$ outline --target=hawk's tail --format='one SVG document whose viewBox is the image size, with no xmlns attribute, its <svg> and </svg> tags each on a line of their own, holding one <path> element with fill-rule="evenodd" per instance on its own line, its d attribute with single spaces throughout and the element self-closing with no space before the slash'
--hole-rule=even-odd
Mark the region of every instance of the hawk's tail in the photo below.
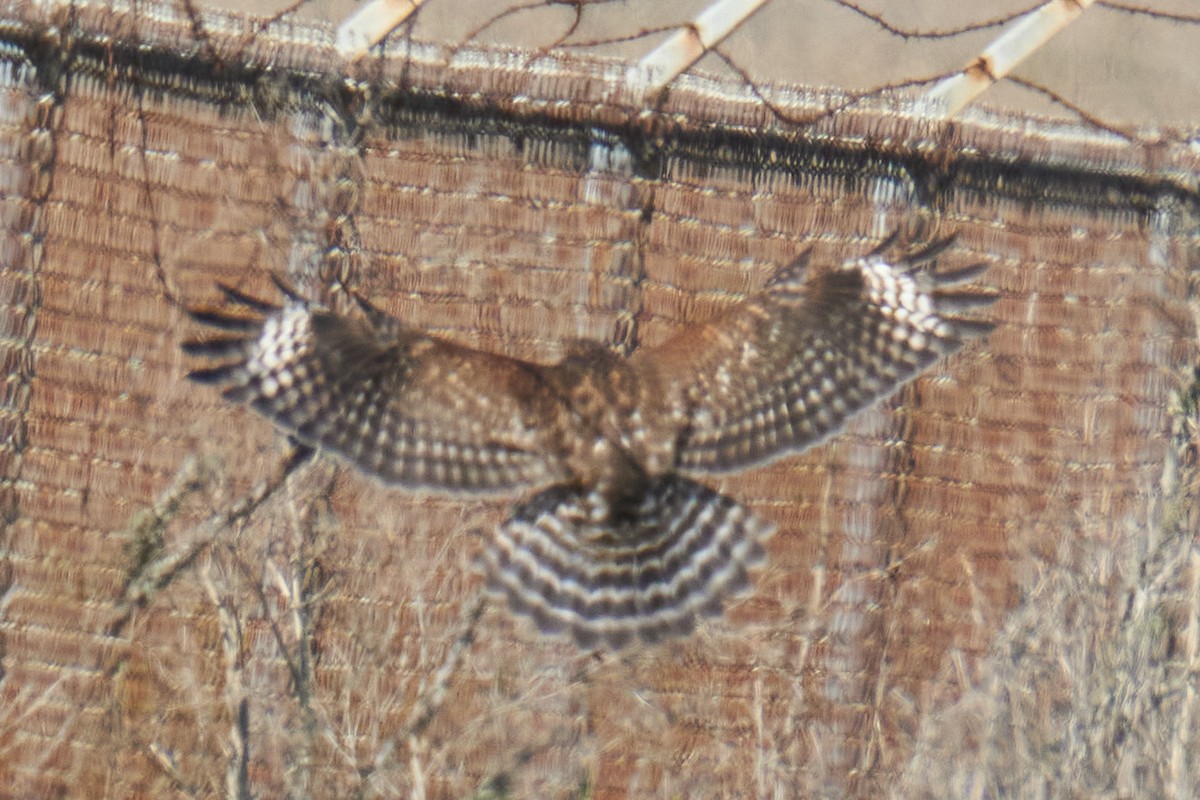
<svg viewBox="0 0 1200 800">
<path fill-rule="evenodd" d="M 685 478 L 669 476 L 651 480 L 639 507 L 623 518 L 614 518 L 604 499 L 580 489 L 558 486 L 545 491 L 516 509 L 512 517 L 500 525 L 485 555 L 490 589 L 506 597 L 514 611 L 531 616 L 544 631 L 569 630 L 581 647 L 605 644 L 616 649 L 636 638 L 650 642 L 690 632 L 699 616 L 719 614 L 724 598 L 749 587 L 748 568 L 764 558 L 763 541 L 773 533 L 774 527 L 731 499 Z"/>
</svg>

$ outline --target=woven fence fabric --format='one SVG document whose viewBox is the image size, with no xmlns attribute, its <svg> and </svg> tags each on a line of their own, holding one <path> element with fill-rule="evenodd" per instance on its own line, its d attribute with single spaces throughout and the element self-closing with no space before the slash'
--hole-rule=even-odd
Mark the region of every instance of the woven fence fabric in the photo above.
<svg viewBox="0 0 1200 800">
<path fill-rule="evenodd" d="M 955 122 L 931 121 L 901 99 L 826 113 L 841 93 L 686 74 L 654 105 L 619 85 L 625 63 L 560 54 L 396 42 L 383 56 L 348 65 L 337 56 L 329 27 L 295 22 L 258 30 L 237 16 L 191 16 L 175 2 L 8 5 L 0 16 L 0 347 L 7 377 L 0 403 L 0 796 L 31 796 L 838 797 L 999 795 L 1028 789 L 1026 775 L 1085 794 L 1178 793 L 1199 777 L 1194 700 L 1185 687 L 1199 651 L 1195 523 L 1197 154 L 1183 136 L 1131 141 L 1084 124 L 981 111 Z M 335 306 L 353 289 L 411 324 L 480 349 L 545 362 L 580 338 L 630 350 L 719 313 L 809 246 L 824 260 L 864 254 L 897 225 L 958 238 L 944 260 L 990 265 L 982 280 L 1001 298 L 986 312 L 997 327 L 817 448 L 716 482 L 779 527 L 751 594 L 686 640 L 615 653 L 582 651 L 485 602 L 473 561 L 510 504 L 389 489 L 325 456 L 289 462 L 289 444 L 263 419 L 188 381 L 180 343 L 196 333 L 184 309 L 218 302 L 217 281 L 270 297 L 272 273 Z"/>
</svg>

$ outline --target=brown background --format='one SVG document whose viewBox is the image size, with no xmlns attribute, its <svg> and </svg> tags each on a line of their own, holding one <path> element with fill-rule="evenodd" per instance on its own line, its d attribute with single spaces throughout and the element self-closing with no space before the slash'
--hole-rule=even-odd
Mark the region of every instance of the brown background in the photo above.
<svg viewBox="0 0 1200 800">
<path fill-rule="evenodd" d="M 1195 160 L 1181 132 L 1112 139 L 1087 126 L 1039 124 L 1027 94 L 988 95 L 1020 112 L 946 127 L 883 111 L 855 110 L 801 125 L 777 118 L 736 80 L 675 86 L 649 152 L 674 152 L 655 174 L 589 139 L 604 124 L 621 144 L 640 142 L 640 99 L 610 93 L 597 62 L 518 56 L 482 69 L 400 57 L 355 68 L 378 87 L 404 80 L 394 113 L 367 126 L 359 145 L 333 126 L 313 92 L 260 80 L 255 106 L 215 91 L 243 64 L 341 75 L 318 33 L 196 25 L 171 5 L 141 4 L 129 14 L 78 6 L 76 48 L 93 32 L 181 57 L 193 77 L 147 86 L 123 71 L 119 47 L 69 64 L 70 85 L 53 85 L 54 51 L 28 46 L 58 18 L 11 3 L 4 37 L 30 48 L 32 67 L 5 73 L 3 197 L 4 525 L 0 782 L 14 796 L 796 797 L 1191 796 L 1196 785 L 1195 676 L 1199 605 L 1194 558 Z M 212 302 L 217 278 L 265 294 L 268 270 L 284 272 L 315 296 L 329 296 L 334 273 L 413 323 L 489 350 L 552 359 L 569 338 L 654 341 L 732 301 L 809 242 L 824 259 L 862 252 L 894 225 L 918 222 L 961 233 L 950 263 L 989 262 L 997 329 L 820 448 L 718 484 L 781 526 L 753 595 L 685 642 L 621 653 L 582 653 L 486 605 L 477 619 L 478 580 L 469 567 L 480 537 L 507 504 L 398 493 L 320 458 L 276 486 L 287 448 L 267 423 L 184 381 L 185 304 Z M 1044 81 L 1109 122 L 1189 123 L 1188 26 L 1094 11 L 1103 31 L 1047 48 Z M 864 89 L 963 63 L 991 34 L 908 44 L 891 56 L 889 36 L 850 37 L 855 17 L 835 7 L 774 4 L 728 45 L 761 77 Z M 431 3 L 416 33 L 457 43 L 479 12 Z M 587 9 L 596 30 L 659 24 L 634 3 Z M 512 18 L 521 35 L 553 28 L 538 15 L 570 19 L 567 6 Z M 769 95 L 800 117 L 825 100 Z M 172 65 L 144 57 L 139 74 L 167 75 Z"/>
</svg>

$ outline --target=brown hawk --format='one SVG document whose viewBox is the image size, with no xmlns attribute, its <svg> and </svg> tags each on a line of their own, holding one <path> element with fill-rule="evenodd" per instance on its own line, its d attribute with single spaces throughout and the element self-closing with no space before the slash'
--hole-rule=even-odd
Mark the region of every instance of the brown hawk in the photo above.
<svg viewBox="0 0 1200 800">
<path fill-rule="evenodd" d="M 357 298 L 361 312 L 345 316 L 317 306 L 280 284 L 285 298 L 279 306 L 221 286 L 238 312 L 192 311 L 197 320 L 233 334 L 185 343 L 187 352 L 227 362 L 189 374 L 198 381 L 223 385 L 226 398 L 248 404 L 302 443 L 331 451 L 385 482 L 405 487 L 475 493 L 527 493 L 508 519 L 497 527 L 484 556 L 489 587 L 545 630 L 569 630 L 580 644 L 619 646 L 635 638 L 652 641 L 690 631 L 700 615 L 719 613 L 723 598 L 747 586 L 747 568 L 760 560 L 773 526 L 738 503 L 691 479 L 746 468 L 810 447 L 966 340 L 990 330 L 989 324 L 959 313 L 993 301 L 993 295 L 952 288 L 977 276 L 984 265 L 936 275 L 925 266 L 952 242 L 945 239 L 889 262 L 884 256 L 895 236 L 869 254 L 840 265 L 809 265 L 809 251 L 773 276 L 764 287 L 707 324 L 684 330 L 657 347 L 639 349 L 628 359 L 597 343 L 577 343 L 558 364 L 538 364 L 478 351 L 428 335 Z"/>
</svg>

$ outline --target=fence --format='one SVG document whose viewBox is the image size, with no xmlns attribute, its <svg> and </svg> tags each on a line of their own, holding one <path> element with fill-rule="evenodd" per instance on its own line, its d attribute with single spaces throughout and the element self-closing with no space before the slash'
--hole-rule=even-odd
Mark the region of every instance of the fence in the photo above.
<svg viewBox="0 0 1200 800">
<path fill-rule="evenodd" d="M 18 796 L 475 796 L 479 797 L 1189 795 L 1195 790 L 1197 621 L 1194 278 L 1198 159 L 1182 135 L 1130 140 L 1085 124 L 979 110 L 961 121 L 931 121 L 900 95 L 854 104 L 848 94 L 685 74 L 654 105 L 620 83 L 626 63 L 563 53 L 426 45 L 400 37 L 383 58 L 341 61 L 328 27 L 287 20 L 262 26 L 169 3 L 8 5 L 0 16 L 0 181 L 3 390 L 0 782 Z M 952 263 L 988 262 L 996 329 L 815 450 L 719 482 L 780 527 L 751 595 L 689 639 L 655 648 L 585 654 L 481 601 L 472 559 L 508 504 L 390 490 L 323 457 L 296 462 L 267 422 L 185 381 L 186 306 L 216 302 L 215 280 L 267 295 L 270 272 L 284 273 L 306 293 L 338 305 L 350 286 L 410 323 L 482 349 L 546 361 L 579 337 L 630 349 L 717 313 L 809 244 L 824 260 L 864 253 L 897 224 L 958 235 Z"/>
</svg>

